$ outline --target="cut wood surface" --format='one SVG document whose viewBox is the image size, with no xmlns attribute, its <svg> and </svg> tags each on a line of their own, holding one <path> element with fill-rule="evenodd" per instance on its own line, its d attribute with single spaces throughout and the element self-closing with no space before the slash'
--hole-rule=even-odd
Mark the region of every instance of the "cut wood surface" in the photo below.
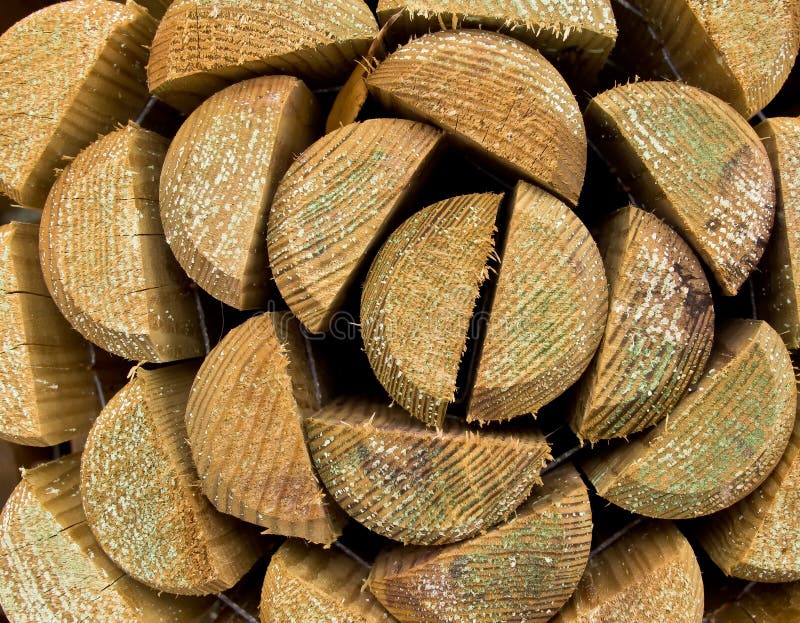
<svg viewBox="0 0 800 623">
<path fill-rule="evenodd" d="M 188 362 L 151 370 L 139 369 L 134 379 L 110 400 L 92 429 L 83 454 L 81 469 L 81 494 L 89 525 L 104 551 L 129 575 L 156 589 L 179 594 L 202 595 L 230 588 L 244 575 L 261 554 L 261 543 L 254 531 L 230 517 L 217 512 L 202 493 L 190 452 L 184 420 L 187 399 L 197 368 L 196 363 Z"/>
<path fill-rule="evenodd" d="M 384 243 L 368 272 L 361 297 L 361 325 L 366 354 L 378 379 L 398 404 L 428 425 L 438 426 L 442 424 L 448 404 L 454 400 L 459 364 L 466 346 L 471 319 L 480 287 L 488 275 L 487 263 L 494 250 L 493 235 L 502 195 L 486 193 L 451 198 L 424 208 L 405 221 Z"/>
<path fill-rule="evenodd" d="M 611 4 L 608 0 L 559 0 L 555 2 L 542 0 L 377 0 L 377 18 L 382 25 L 400 11 L 402 15 L 394 30 L 400 30 L 405 36 L 422 35 L 432 30 L 451 28 L 480 28 L 503 32 L 528 44 L 542 52 L 571 83 L 588 86 L 593 82 L 614 46 L 617 30 Z"/>
<path fill-rule="evenodd" d="M 41 209 L 56 174 L 55 169 L 64 165 L 65 157 L 73 156 L 100 135 L 109 132 L 116 125 L 138 114 L 148 97 L 145 81 L 145 67 L 150 43 L 158 22 L 136 3 L 121 4 L 105 0 L 68 0 L 40 10 L 14 25 L 0 37 L 0 179 L 0 190 L 22 205 Z"/>
<path fill-rule="evenodd" d="M 487 324 L 485 337 L 467 414 L 467 420 L 483 422 L 508 419 L 528 413 L 535 413 L 543 406 L 561 394 L 580 377 L 588 365 L 600 342 L 605 324 L 608 304 L 607 284 L 600 253 L 588 230 L 566 205 L 545 191 L 521 181 L 514 191 L 497 285 Z"/>
<path fill-rule="evenodd" d="M 47 287 L 64 316 L 87 339 L 114 354 L 138 361 L 162 362 L 201 356 L 206 352 L 197 300 L 189 288 L 189 281 L 175 260 L 164 238 L 158 207 L 158 180 L 168 141 L 159 135 L 130 124 L 98 140 L 76 157 L 58 178 L 48 198 L 43 215 L 40 236 L 41 263 Z"/>
<path fill-rule="evenodd" d="M 775 220 L 770 239 L 761 264 L 761 270 L 755 274 L 757 281 L 756 290 L 759 316 L 769 322 L 781 335 L 789 349 L 800 349 L 800 251 L 800 118 L 775 118 L 761 122 L 756 129 L 768 152 L 775 175 L 777 198 Z"/>
<path fill-rule="evenodd" d="M 677 519 L 706 515 L 726 508 L 749 494 L 769 475 L 783 455 L 794 425 L 797 394 L 791 358 L 777 333 L 763 321 L 733 320 L 724 325 L 718 333 L 706 370 L 698 382 L 668 416 L 646 434 L 627 444 L 612 447 L 589 457 L 585 465 L 586 472 L 600 496 L 628 510 L 647 516 Z"/>
<path fill-rule="evenodd" d="M 714 310 L 709 285 L 699 262 L 689 247 L 674 230 L 651 214 L 631 206 L 616 212 L 601 226 L 598 243 L 602 252 L 609 285 L 609 314 L 602 344 L 581 384 L 576 407 L 569 422 L 579 438 L 591 441 L 629 435 L 653 425 L 669 414 L 691 384 L 698 380 L 710 355 L 714 331 Z"/>
<path fill-rule="evenodd" d="M 160 24 L 153 42 L 151 59 L 147 69 L 149 88 L 154 95 L 183 112 L 189 112 L 210 95 L 235 82 L 261 74 L 291 74 L 320 83 L 335 84 L 345 78 L 368 49 L 377 32 L 375 18 L 363 0 L 174 0 Z"/>
<path fill-rule="evenodd" d="M 586 163 L 586 138 L 578 104 L 561 75 L 538 51 L 508 36 L 485 31 L 465 30 L 437 32 L 415 39 L 392 54 L 367 77 L 367 87 L 382 105 L 404 116 L 423 119 L 441 127 L 461 145 L 485 155 L 515 177 L 522 177 L 543 186 L 574 205 L 582 187 Z"/>
<path fill-rule="evenodd" d="M 17 443 L 39 446 L 53 445 L 85 434 L 102 407 L 94 373 L 91 368 L 92 358 L 90 347 L 61 315 L 46 288 L 39 263 L 38 241 L 39 229 L 35 224 L 13 223 L 0 227 L 0 377 L 0 438 Z"/>
<path fill-rule="evenodd" d="M 261 623 L 395 623 L 395 621 L 369 592 L 361 588 L 369 572 L 368 568 L 335 548 L 326 550 L 291 539 L 281 546 L 271 559 L 264 581 L 260 607 Z"/>
<path fill-rule="evenodd" d="M 176 258 L 189 276 L 214 297 L 237 309 L 264 307 L 272 291 L 265 240 L 268 216 L 276 186 L 296 155 L 316 139 L 319 113 L 317 100 L 299 79 L 283 76 L 268 76 L 242 82 L 229 87 L 211 97 L 192 113 L 169 146 L 161 173 L 159 200 L 165 236 Z"/>
<path fill-rule="evenodd" d="M 727 0 L 723 3 L 700 0 L 667 0 L 659 3 L 646 0 L 615 0 L 614 5 L 620 28 L 618 44 L 630 75 L 652 78 L 680 79 L 713 94 L 734 106 L 740 113 L 749 118 L 771 101 L 786 80 L 794 63 L 800 42 L 800 5 L 793 0 Z M 644 42 L 653 37 L 657 46 L 649 54 L 643 52 Z"/>
<path fill-rule="evenodd" d="M 330 493 L 348 514 L 374 532 L 405 543 L 422 544 L 441 544 L 462 540 L 507 519 L 541 481 L 539 474 L 550 454 L 545 438 L 535 430 L 519 432 L 473 432 L 458 420 L 448 420 L 441 431 L 432 430 L 412 419 L 404 411 L 373 400 L 348 398 L 336 402 L 307 418 L 305 423 L 310 451 L 320 477 Z"/>
<path fill-rule="evenodd" d="M 268 254 L 275 281 L 284 299 L 301 322 L 311 331 L 320 332 L 329 330 L 332 317 L 340 307 L 364 264 L 403 208 L 412 200 L 430 166 L 441 138 L 440 131 L 424 124 L 399 119 L 373 119 L 360 123 L 350 124 L 325 136 L 298 157 L 280 182 L 270 214 L 267 240 Z"/>
<path fill-rule="evenodd" d="M 781 584 L 752 584 L 734 603 L 726 605 L 710 615 L 708 619 L 710 623 L 787 623 L 800 620 L 800 582 Z"/>
<path fill-rule="evenodd" d="M 552 623 L 700 623 L 703 619 L 704 591 L 700 568 L 690 545 L 683 535 L 669 522 L 650 522 L 636 528 L 590 558 L 584 574 L 575 592 L 556 617 L 552 619 Z"/>
<path fill-rule="evenodd" d="M 186 419 L 189 441 L 204 493 L 219 510 L 263 527 L 267 533 L 298 537 L 328 546 L 340 535 L 345 517 L 324 493 L 315 475 L 304 437 L 303 419 L 310 411 L 319 409 L 329 390 L 318 383 L 325 373 L 316 369 L 316 363 L 295 319 L 287 312 L 274 312 L 255 316 L 230 332 L 208 356 L 197 374 L 186 409 Z"/>
<path fill-rule="evenodd" d="M 611 165 L 613 170 L 640 206 L 654 212 L 678 230 L 710 268 L 725 295 L 735 294 L 759 262 L 767 242 L 774 217 L 775 186 L 768 156 L 757 134 L 738 113 L 722 101 L 693 87 L 671 82 L 637 82 L 614 88 L 595 97 L 586 109 L 585 118 L 590 138 Z"/>
<path fill-rule="evenodd" d="M 542 623 L 549 620 L 569 597 L 579 582 L 588 558 L 592 530 L 591 513 L 586 488 L 578 474 L 570 464 L 559 468 L 544 477 L 544 484 L 508 522 L 471 539 L 447 546 L 431 548 L 407 547 L 387 550 L 379 555 L 365 585 L 393 615 L 405 623 L 458 623 L 466 621 L 479 621 L 483 623 Z"/>
<path fill-rule="evenodd" d="M 703 520 L 698 535 L 701 544 L 718 566 L 728 575 L 756 582 L 788 582 L 800 580 L 800 419 L 798 419 L 785 452 L 777 466 L 759 488 L 735 505 Z"/>
<path fill-rule="evenodd" d="M 212 604 L 209 599 L 160 594 L 131 579 L 108 558 L 89 530 L 81 503 L 79 488 L 80 454 L 73 454 L 24 472 L 22 481 L 13 492 L 0 517 L 0 596 L 6 615 L 14 622 L 52 622 L 75 623 L 88 620 L 112 623 L 197 623 Z"/>
</svg>

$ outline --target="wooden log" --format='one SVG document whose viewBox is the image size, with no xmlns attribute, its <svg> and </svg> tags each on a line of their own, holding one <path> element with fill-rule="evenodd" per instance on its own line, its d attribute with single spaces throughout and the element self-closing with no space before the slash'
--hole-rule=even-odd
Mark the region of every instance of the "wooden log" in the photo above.
<svg viewBox="0 0 800 623">
<path fill-rule="evenodd" d="M 301 333 L 298 322 L 287 312 L 273 312 L 253 317 L 227 334 L 208 356 L 197 374 L 186 409 L 186 424 L 193 457 L 204 493 L 219 510 L 263 527 L 267 533 L 298 537 L 329 546 L 340 534 L 346 518 L 326 495 L 316 476 L 306 446 L 302 421 L 308 413 L 321 407 L 331 391 L 325 385 L 324 371 L 318 369 L 311 349 Z"/>
<path fill-rule="evenodd" d="M 607 0 L 562 0 L 554 3 L 537 0 L 512 1 L 468 0 L 377 0 L 377 14 L 379 22 L 383 26 L 393 15 L 402 14 L 393 30 L 399 30 L 406 40 L 409 36 L 419 36 L 431 31 L 453 27 L 472 29 L 477 28 L 502 32 L 537 49 L 554 64 L 570 83 L 587 87 L 592 85 L 614 46 L 617 36 L 617 30 L 611 3 Z"/>
<path fill-rule="evenodd" d="M 670 522 L 648 522 L 625 535 L 605 549 L 590 558 L 584 574 L 575 592 L 569 601 L 553 619 L 551 623 L 588 623 L 598 621 L 605 623 L 639 623 L 644 621 L 670 623 L 700 623 L 703 619 L 703 585 L 700 568 L 689 543 Z"/>
<path fill-rule="evenodd" d="M 331 318 L 340 308 L 364 265 L 417 191 L 440 144 L 441 133 L 428 125 L 397 119 L 372 119 L 361 123 L 350 124 L 323 137 L 297 158 L 281 181 L 270 213 L 267 240 L 268 255 L 276 283 L 284 299 L 301 322 L 313 332 L 329 331 Z"/>
<path fill-rule="evenodd" d="M 2 506 L 19 483 L 21 479 L 21 469 L 32 467 L 39 463 L 52 459 L 52 449 L 48 447 L 39 447 L 23 446 L 0 440 L 0 506 Z"/>
<path fill-rule="evenodd" d="M 154 95 L 181 111 L 189 112 L 210 95 L 235 82 L 261 74 L 283 74 L 296 75 L 316 83 L 335 84 L 347 76 L 359 58 L 365 54 L 377 32 L 377 24 L 367 5 L 360 0 L 177 0 L 170 5 L 155 35 L 148 72 L 149 89 Z"/>
<path fill-rule="evenodd" d="M 723 606 L 708 617 L 709 623 L 784 623 L 800 620 L 800 582 L 782 584 L 755 584 L 748 588 L 734 603 Z"/>
<path fill-rule="evenodd" d="M 13 622 L 56 621 L 75 623 L 88 620 L 114 622 L 161 623 L 199 623 L 212 604 L 210 599 L 159 594 L 134 580 L 117 567 L 103 551 L 87 526 L 79 491 L 80 454 L 72 454 L 24 472 L 22 481 L 13 492 L 0 517 L 0 600 L 6 613 Z"/>
<path fill-rule="evenodd" d="M 214 297 L 237 309 L 263 308 L 273 292 L 265 242 L 268 214 L 277 185 L 296 154 L 302 151 L 316 138 L 319 113 L 317 101 L 301 80 L 283 76 L 267 76 L 235 84 L 212 96 L 193 112 L 181 127 L 168 149 L 162 170 L 159 196 L 161 215 L 166 238 L 176 258 L 189 276 Z"/>
<path fill-rule="evenodd" d="M 774 227 L 761 264 L 762 271 L 755 273 L 756 289 L 759 316 L 769 322 L 781 335 L 789 349 L 800 349 L 800 310 L 797 305 L 800 294 L 800 222 L 800 120 L 793 118 L 775 118 L 764 121 L 756 127 L 770 157 L 776 181 L 777 201 Z"/>
<path fill-rule="evenodd" d="M 727 575 L 757 582 L 791 582 L 800 580 L 800 525 L 797 520 L 800 509 L 800 418 L 795 423 L 788 446 L 777 466 L 760 486 L 751 494 L 733 506 L 703 520 L 698 529 L 698 539 L 711 558 Z"/>
<path fill-rule="evenodd" d="M 105 134 L 140 111 L 149 96 L 144 83 L 148 49 L 158 22 L 145 10 L 133 1 L 124 6 L 115 2 L 91 0 L 69 0 L 40 10 L 12 26 L 0 38 L 0 190 L 22 205 L 40 209 L 56 176 L 55 169 L 64 165 L 65 157 L 74 156 L 100 134 Z"/>
<path fill-rule="evenodd" d="M 184 419 L 187 399 L 197 366 L 189 362 L 152 370 L 139 369 L 133 380 L 110 400 L 93 427 L 83 454 L 81 469 L 81 494 L 89 526 L 103 549 L 116 564 L 132 577 L 156 589 L 179 594 L 202 595 L 230 588 L 245 574 L 261 553 L 262 545 L 255 533 L 229 516 L 217 512 L 202 494 L 190 453 Z"/>
<path fill-rule="evenodd" d="M 362 334 L 367 356 L 378 379 L 396 402 L 413 416 L 432 426 L 441 426 L 448 404 L 454 400 L 459 363 L 465 349 L 471 318 L 480 287 L 488 275 L 487 262 L 493 251 L 493 233 L 502 195 L 486 193 L 456 197 L 426 207 L 405 221 L 384 243 L 368 272 L 361 297 Z"/>
<path fill-rule="evenodd" d="M 574 205 L 582 187 L 586 162 L 586 137 L 577 103 L 563 78 L 539 52 L 505 35 L 483 31 L 468 30 L 437 32 L 415 39 L 392 54 L 367 77 L 367 87 L 382 105 L 404 116 L 423 119 L 441 127 L 459 146 L 482 155 L 511 175 L 535 182 Z"/>
<path fill-rule="evenodd" d="M 754 490 L 773 470 L 785 450 L 794 424 L 797 395 L 793 367 L 788 353 L 776 332 L 763 321 L 733 320 L 719 330 L 705 373 L 668 416 L 646 434 L 627 444 L 614 447 L 591 456 L 585 464 L 586 472 L 600 496 L 626 509 L 646 516 L 675 519 L 695 517 L 716 512 L 737 502 Z"/>
<path fill-rule="evenodd" d="M 260 608 L 261 623 L 293 623 L 297 621 L 308 623 L 396 623 L 394 619 L 362 586 L 370 569 L 335 548 L 327 550 L 291 539 L 280 547 L 271 560 L 264 579 Z"/>
<path fill-rule="evenodd" d="M 372 531 L 401 542 L 424 545 L 450 543 L 470 537 L 507 519 L 541 481 L 539 474 L 550 454 L 545 438 L 536 431 L 475 433 L 458 420 L 449 421 L 442 430 L 434 431 L 408 417 L 403 411 L 372 400 L 348 398 L 336 402 L 307 418 L 305 424 L 310 452 L 322 482 L 343 510 Z"/>
<path fill-rule="evenodd" d="M 618 49 L 614 52 L 620 56 L 630 74 L 655 79 L 679 79 L 724 99 L 746 117 L 751 117 L 773 99 L 787 78 L 794 63 L 800 42 L 800 7 L 791 0 L 728 1 L 722 6 L 699 0 L 672 0 L 655 3 L 644 0 L 615 0 L 613 4 L 619 25 Z M 653 49 L 646 54 L 643 40 L 655 39 Z"/>
<path fill-rule="evenodd" d="M 598 243 L 602 252 L 609 285 L 609 315 L 602 344 L 580 386 L 576 407 L 571 416 L 570 425 L 579 437 L 591 441 L 626 436 L 652 426 L 669 414 L 687 390 L 702 374 L 711 351 L 714 329 L 714 310 L 709 285 L 699 262 L 689 247 L 674 230 L 654 216 L 630 205 L 614 213 L 600 228 Z"/>
<path fill-rule="evenodd" d="M 586 488 L 577 472 L 569 464 L 546 475 L 543 485 L 509 522 L 466 541 L 436 548 L 407 547 L 387 550 L 378 556 L 365 585 L 391 613 L 405 623 L 453 623 L 466 621 L 544 623 L 563 605 L 578 584 L 588 559 L 591 536 L 591 513 Z"/>
<path fill-rule="evenodd" d="M 640 206 L 654 212 L 678 230 L 710 268 L 725 295 L 735 295 L 761 258 L 773 222 L 775 197 L 773 177 L 767 153 L 756 133 L 736 111 L 720 100 L 693 87 L 671 82 L 637 82 L 614 88 L 595 97 L 584 112 L 590 138 L 610 163 L 615 173 Z"/>
<path fill-rule="evenodd" d="M 506 240 L 495 293 L 487 323 L 485 337 L 467 413 L 468 421 L 502 420 L 536 411 L 562 393 L 579 378 L 589 364 L 600 342 L 606 320 L 608 304 L 607 284 L 600 253 L 587 229 L 566 205 L 545 191 L 522 182 L 517 185 L 512 198 L 510 216 L 506 229 Z"/>
<path fill-rule="evenodd" d="M 200 356 L 205 353 L 205 342 L 196 300 L 189 288 L 188 280 L 172 255 L 164 237 L 158 209 L 158 180 L 168 141 L 161 136 L 130 124 L 96 141 L 69 164 L 53 186 L 43 213 L 40 235 L 41 264 L 48 289 L 67 320 L 88 340 L 117 355 L 138 361 L 161 362 Z"/>
</svg>

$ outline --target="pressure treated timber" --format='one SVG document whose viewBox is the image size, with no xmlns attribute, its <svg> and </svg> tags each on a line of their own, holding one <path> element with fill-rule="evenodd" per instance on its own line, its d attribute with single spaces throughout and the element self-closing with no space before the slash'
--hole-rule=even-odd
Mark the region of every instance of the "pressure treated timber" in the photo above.
<svg viewBox="0 0 800 623">
<path fill-rule="evenodd" d="M 682 234 L 710 269 L 725 295 L 734 295 L 758 263 L 764 251 L 774 217 L 775 186 L 768 155 L 757 134 L 736 111 L 719 99 L 694 87 L 672 82 L 636 82 L 614 88 L 594 97 L 584 114 L 589 138 L 611 165 L 613 171 L 641 207 L 654 212 Z"/>
<path fill-rule="evenodd" d="M 273 555 L 264 580 L 260 609 L 261 623 L 292 623 L 300 621 L 307 623 L 396 623 L 395 619 L 389 615 L 369 592 L 361 589 L 370 569 L 336 548 L 326 549 L 307 545 L 291 538 Z"/>
<path fill-rule="evenodd" d="M 784 117 L 769 119 L 759 124 L 756 129 L 769 155 L 775 175 L 777 198 L 775 220 L 771 236 L 761 264 L 761 270 L 755 274 L 758 316 L 768 321 L 781 335 L 789 349 L 800 349 L 800 311 L 797 306 L 800 295 L 800 119 Z"/>
<path fill-rule="evenodd" d="M 700 623 L 703 619 L 704 591 L 700 568 L 690 545 L 683 535 L 670 522 L 649 522 L 623 535 L 620 539 L 590 558 L 585 573 L 572 597 L 551 623 L 640 623 L 644 621 L 651 623 Z"/>
<path fill-rule="evenodd" d="M 521 181 L 515 189 L 511 202 L 511 213 L 505 229 L 505 245 L 495 292 L 487 323 L 485 337 L 467 414 L 468 421 L 488 422 L 533 413 L 561 394 L 579 378 L 589 364 L 600 342 L 606 320 L 608 304 L 607 284 L 601 256 L 589 232 L 568 206 L 547 192 Z"/>
<path fill-rule="evenodd" d="M 794 373 L 789 354 L 777 333 L 763 321 L 733 320 L 726 323 L 719 331 L 705 372 L 696 385 L 656 427 L 633 441 L 594 454 L 584 463 L 585 471 L 601 497 L 633 512 L 652 517 L 679 519 L 711 514 L 731 505 L 748 495 L 772 472 L 786 449 L 794 425 L 797 396 Z"/>
<path fill-rule="evenodd" d="M 218 300 L 238 309 L 264 308 L 273 291 L 265 241 L 269 210 L 278 183 L 296 155 L 304 150 L 317 137 L 320 113 L 316 99 L 299 79 L 283 76 L 267 76 L 235 84 L 213 95 L 195 110 L 183 124 L 168 148 L 161 173 L 159 194 L 160 210 L 166 239 L 177 260 L 191 278 Z"/>
<path fill-rule="evenodd" d="M 378 556 L 365 585 L 391 613 L 405 623 L 453 623 L 465 621 L 480 621 L 484 623 L 544 623 L 562 606 L 578 584 L 588 559 L 592 527 L 590 506 L 585 485 L 573 467 L 567 464 L 544 476 L 544 483 L 508 522 L 468 540 L 450 545 L 430 548 L 408 547 L 386 550 Z"/>
<path fill-rule="evenodd" d="M 262 74 L 290 74 L 321 84 L 337 84 L 345 78 L 368 49 L 377 32 L 375 18 L 363 0 L 174 0 L 157 29 L 147 70 L 150 91 L 159 98 L 187 114 L 210 95 L 233 83 Z"/>
<path fill-rule="evenodd" d="M 228 333 L 206 358 L 193 384 L 186 410 L 186 423 L 193 459 L 198 471 L 203 492 L 218 510 L 260 526 L 268 533 L 302 538 L 329 546 L 341 533 L 345 517 L 325 493 L 315 474 L 304 437 L 303 420 L 307 414 L 320 408 L 330 392 L 324 385 L 324 371 L 318 369 L 310 345 L 301 333 L 298 322 L 287 312 L 273 312 L 254 316 Z"/>
<path fill-rule="evenodd" d="M 413 40 L 392 54 L 367 76 L 368 91 L 385 107 L 403 116 L 424 120 L 440 127 L 460 146 L 482 154 L 515 178 L 524 178 L 550 190 L 574 206 L 582 186 L 586 164 L 586 137 L 578 105 L 564 79 L 538 51 L 508 36 L 486 31 L 460 30 L 431 33 Z"/>
<path fill-rule="evenodd" d="M 537 49 L 552 62 L 571 84 L 588 86 L 592 84 L 614 46 L 617 36 L 617 30 L 611 3 L 607 0 L 561 0 L 554 2 L 543 0 L 525 0 L 521 2 L 508 0 L 378 0 L 377 15 L 381 26 L 398 13 L 402 14 L 392 32 L 400 31 L 405 37 L 422 35 L 433 30 L 452 28 L 478 28 L 501 32 L 520 40 Z"/>
<path fill-rule="evenodd" d="M 204 337 L 196 299 L 190 289 L 188 279 L 174 258 L 164 238 L 158 207 L 158 181 L 168 141 L 159 135 L 131 123 L 98 140 L 76 157 L 57 179 L 45 205 L 40 232 L 40 255 L 45 282 L 54 300 L 71 325 L 90 341 L 119 356 L 138 361 L 163 362 L 200 356 L 205 353 Z"/>
<path fill-rule="evenodd" d="M 203 495 L 190 452 L 184 420 L 187 399 L 197 367 L 193 361 L 152 370 L 138 369 L 134 378 L 109 401 L 90 433 L 81 463 L 81 495 L 89 526 L 103 549 L 116 564 L 132 577 L 161 591 L 190 595 L 209 594 L 230 588 L 244 575 L 260 555 L 262 546 L 254 531 L 229 516 L 218 513 Z"/>
<path fill-rule="evenodd" d="M 459 364 L 466 345 L 473 311 L 480 287 L 488 275 L 487 262 L 494 250 L 493 237 L 496 217 L 503 195 L 485 193 L 455 197 L 427 206 L 409 218 L 391 234 L 378 253 L 367 274 L 361 297 L 361 320 L 363 341 L 368 359 L 378 379 L 397 403 L 415 417 L 432 426 L 441 426 L 448 404 L 454 400 Z"/>
<path fill-rule="evenodd" d="M 74 623 L 90 620 L 112 623 L 197 623 L 212 604 L 209 599 L 159 594 L 132 579 L 116 566 L 103 551 L 87 526 L 79 491 L 80 454 L 73 454 L 24 471 L 22 481 L 13 492 L 0 516 L 0 600 L 6 615 L 14 622 L 53 622 Z"/>
<path fill-rule="evenodd" d="M 70 0 L 41 9 L 9 28 L 0 38 L 0 161 L 0 190 L 25 207 L 41 208 L 59 167 L 102 134 L 109 132 L 118 124 L 136 116 L 148 98 L 144 77 L 149 48 L 158 23 L 147 11 L 132 1 L 125 5 L 105 0 Z"/>
<path fill-rule="evenodd" d="M 727 604 L 711 614 L 708 619 L 710 623 L 785 623 L 792 621 L 800 620 L 800 582 L 780 584 L 755 584 L 751 586 L 737 599 L 735 603 Z"/>
<path fill-rule="evenodd" d="M 710 288 L 699 262 L 690 248 L 673 229 L 653 215 L 630 205 L 615 212 L 600 227 L 598 238 L 609 283 L 609 315 L 600 349 L 581 382 L 576 406 L 570 417 L 570 425 L 579 437 L 591 441 L 626 436 L 652 426 L 669 414 L 687 390 L 701 376 L 711 351 L 715 317 Z"/>
<path fill-rule="evenodd" d="M 399 408 L 387 406 L 385 402 L 352 397 L 337 401 L 306 419 L 305 424 L 310 452 L 321 480 L 342 509 L 372 531 L 401 542 L 425 545 L 449 543 L 467 538 L 509 518 L 541 480 L 539 474 L 550 454 L 545 438 L 535 430 L 482 432 L 471 431 L 459 420 L 448 420 L 442 430 L 432 430 L 411 418 Z"/>
<path fill-rule="evenodd" d="M 276 285 L 290 308 L 304 325 L 313 332 L 328 331 L 333 314 L 338 311 L 364 264 L 385 236 L 389 227 L 414 196 L 431 164 L 441 140 L 441 132 L 424 124 L 400 119 L 372 119 L 359 123 L 354 123 L 335 130 L 316 142 L 297 158 L 281 181 L 269 217 L 267 248 Z"/>
</svg>

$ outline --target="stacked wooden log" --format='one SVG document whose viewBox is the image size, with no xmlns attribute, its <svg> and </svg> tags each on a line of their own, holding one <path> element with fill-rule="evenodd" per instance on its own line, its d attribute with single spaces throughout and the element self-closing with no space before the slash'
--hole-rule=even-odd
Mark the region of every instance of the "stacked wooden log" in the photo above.
<svg viewBox="0 0 800 623">
<path fill-rule="evenodd" d="M 16 221 L 0 225 L 0 495 L 0 604 L 11 623 L 79 621 L 429 623 L 800 622 L 800 422 L 794 362 L 800 342 L 800 123 L 780 106 L 800 103 L 786 82 L 800 47 L 800 1 L 480 0 L 127 0 L 66 0 L 36 11 L 0 35 L 0 191 L 16 206 Z"/>
</svg>

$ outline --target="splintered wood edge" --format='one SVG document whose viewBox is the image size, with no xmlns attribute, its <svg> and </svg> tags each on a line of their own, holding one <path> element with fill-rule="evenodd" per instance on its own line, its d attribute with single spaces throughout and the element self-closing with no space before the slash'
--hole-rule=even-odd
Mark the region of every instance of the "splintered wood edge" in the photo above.
<svg viewBox="0 0 800 623">
<path fill-rule="evenodd" d="M 585 573 L 572 597 L 553 619 L 551 623 L 589 623 L 593 621 L 613 620 L 619 623 L 638 623 L 642 621 L 665 623 L 699 623 L 703 617 L 704 605 L 704 591 L 701 571 L 690 544 L 671 523 L 651 521 L 622 536 L 619 540 L 590 558 Z"/>
<path fill-rule="evenodd" d="M 582 466 L 600 496 L 632 512 L 652 517 L 682 519 L 711 514 L 729 506 L 745 497 L 764 481 L 779 461 L 788 443 L 794 423 L 797 394 L 791 359 L 777 333 L 763 321 L 731 320 L 719 332 L 704 375 L 667 418 L 646 434 L 629 443 L 616 445 L 589 457 Z M 708 413 L 716 414 L 713 421 L 708 419 Z"/>
<path fill-rule="evenodd" d="M 368 359 L 378 379 L 394 399 L 413 416 L 432 426 L 441 426 L 448 405 L 455 397 L 457 371 L 466 346 L 471 319 L 481 285 L 488 276 L 487 263 L 494 249 L 493 238 L 496 217 L 503 195 L 485 193 L 454 197 L 426 207 L 405 221 L 384 243 L 368 271 L 361 297 L 362 336 Z"/>
<path fill-rule="evenodd" d="M 314 388 L 308 387 L 310 373 L 303 353 L 298 354 L 295 342 L 303 340 L 296 320 L 287 312 L 274 312 L 253 317 L 227 334 L 205 359 L 193 383 L 186 410 L 186 419 L 189 441 L 204 493 L 218 510 L 260 526 L 268 533 L 301 538 L 326 545 L 333 543 L 341 533 L 346 517 L 329 498 L 317 478 L 306 446 L 303 419 L 313 400 Z"/>
<path fill-rule="evenodd" d="M 626 436 L 654 425 L 669 413 L 691 385 L 698 380 L 710 355 L 713 339 L 715 317 L 710 288 L 699 262 L 689 247 L 674 230 L 654 216 L 630 205 L 614 213 L 601 227 L 599 241 L 609 283 L 609 315 L 602 343 L 579 388 L 576 405 L 570 416 L 570 425 L 579 437 L 591 441 Z"/>
<path fill-rule="evenodd" d="M 81 469 L 81 496 L 89 525 L 98 541 L 112 560 L 132 577 L 156 589 L 178 594 L 203 595 L 230 588 L 246 573 L 259 556 L 262 547 L 254 532 L 228 516 L 217 513 L 201 493 L 188 445 L 183 418 L 187 398 L 197 366 L 193 361 L 148 371 L 140 369 L 133 380 L 111 399 L 92 429 L 83 454 Z"/>
<path fill-rule="evenodd" d="M 435 431 L 410 418 L 400 408 L 390 408 L 384 403 L 351 398 L 337 401 L 311 416 L 305 422 L 310 452 L 323 483 L 342 509 L 355 519 L 375 532 L 404 543 L 425 544 L 449 543 L 470 537 L 508 518 L 529 495 L 532 488 L 541 483 L 540 471 L 551 457 L 544 437 L 535 430 L 512 433 L 488 432 L 479 434 L 456 422 L 448 422 L 443 429 Z"/>
<path fill-rule="evenodd" d="M 547 621 L 569 597 L 579 582 L 588 558 L 592 531 L 591 511 L 586 487 L 573 467 L 568 464 L 547 474 L 544 483 L 508 522 L 468 540 L 441 547 L 406 547 L 386 550 L 378 556 L 365 586 L 399 619 L 408 623 L 507 620 Z"/>
<path fill-rule="evenodd" d="M 266 76 L 235 84 L 217 93 L 201 104 L 183 124 L 168 148 L 162 170 L 159 191 L 160 210 L 166 239 L 177 260 L 190 277 L 215 298 L 237 309 L 252 309 L 265 306 L 274 289 L 268 263 L 265 239 L 270 206 L 279 181 L 297 153 L 302 152 L 317 136 L 316 128 L 320 111 L 316 99 L 301 80 L 285 76 Z"/>
<path fill-rule="evenodd" d="M 589 364 L 602 338 L 608 307 L 607 282 L 600 253 L 588 230 L 567 205 L 545 191 L 521 181 L 514 190 L 499 274 L 467 413 L 468 421 L 504 420 L 528 413 L 534 414 L 576 382 Z"/>
<path fill-rule="evenodd" d="M 267 244 L 270 263 L 276 284 L 287 304 L 303 325 L 313 332 L 329 331 L 332 318 L 341 305 L 362 268 L 397 217 L 413 197 L 436 155 L 442 136 L 441 132 L 424 124 L 400 119 L 371 119 L 345 126 L 321 138 L 296 159 L 280 182 L 270 211 Z"/>
</svg>

